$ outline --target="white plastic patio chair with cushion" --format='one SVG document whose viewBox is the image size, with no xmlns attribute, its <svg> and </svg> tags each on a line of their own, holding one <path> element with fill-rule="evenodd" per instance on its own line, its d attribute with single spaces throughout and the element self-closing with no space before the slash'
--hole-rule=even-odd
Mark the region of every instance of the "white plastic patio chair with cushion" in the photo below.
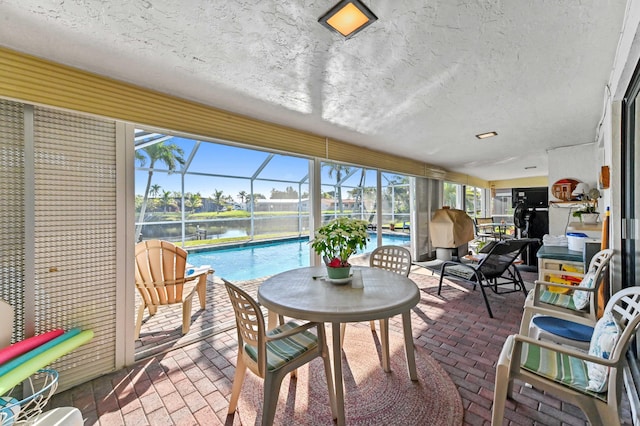
<svg viewBox="0 0 640 426">
<path fill-rule="evenodd" d="M 333 418 L 337 419 L 335 394 L 325 334 L 324 324 L 310 322 L 303 325 L 290 321 L 267 332 L 263 315 L 257 302 L 243 290 L 223 279 L 234 310 L 238 336 L 238 354 L 228 414 L 235 412 L 247 368 L 259 377 L 264 379 L 262 425 L 272 425 L 275 414 L 281 383 L 286 374 L 293 371 L 317 357 L 322 357 L 324 366 Z M 316 335 L 307 330 L 316 328 Z"/>
<path fill-rule="evenodd" d="M 385 245 L 376 248 L 371 254 L 369 260 L 369 266 L 382 269 L 402 275 L 407 276 L 409 275 L 412 264 L 411 254 L 409 250 L 401 246 Z M 380 327 L 382 328 L 384 322 L 388 323 L 388 319 L 380 319 Z M 375 331 L 375 321 L 370 322 L 372 332 Z"/>
<path fill-rule="evenodd" d="M 155 315 L 158 307 L 163 305 L 182 304 L 183 312 L 182 334 L 186 334 L 189 330 L 191 321 L 191 312 L 194 293 L 198 293 L 201 308 L 205 310 L 206 300 L 206 278 L 208 274 L 213 273 L 211 269 L 199 271 L 191 275 L 186 275 L 187 257 L 187 252 L 181 248 L 169 242 L 160 240 L 147 240 L 137 244 L 135 248 L 135 283 L 143 302 L 138 309 L 136 322 L 135 339 L 139 337 L 144 309 L 148 308 L 150 315 Z"/>
<path fill-rule="evenodd" d="M 605 280 L 613 253 L 613 249 L 605 249 L 595 254 L 591 260 L 588 270 L 579 286 L 566 285 L 541 281 L 535 281 L 535 286 L 529 293 L 525 302 L 519 334 L 552 341 L 584 349 L 588 349 L 594 326 L 597 320 L 598 306 L 598 293 Z M 556 289 L 565 289 L 568 293 L 561 293 L 549 290 L 547 286 L 552 286 Z"/>
<path fill-rule="evenodd" d="M 389 245 L 386 245 L 375 248 L 371 253 L 369 259 L 369 266 L 382 269 L 402 275 L 408 276 L 412 265 L 411 254 L 409 250 L 401 246 Z M 383 331 L 388 329 L 388 318 L 379 320 L 383 339 L 387 334 Z M 341 324 L 341 339 L 344 340 L 344 336 L 346 324 Z M 375 331 L 375 321 L 370 322 L 371 331 Z"/>
<path fill-rule="evenodd" d="M 570 347 L 544 341 L 539 341 L 523 335 L 512 335 L 507 338 L 498 361 L 496 372 L 492 425 L 499 426 L 503 423 L 506 398 L 512 395 L 513 379 L 518 379 L 581 408 L 592 425 L 620 425 L 619 409 L 623 384 L 623 369 L 626 364 L 626 353 L 632 339 L 640 326 L 640 287 L 632 287 L 620 291 L 614 294 L 606 306 L 603 317 L 597 322 L 590 344 L 589 352 L 585 353 Z"/>
</svg>

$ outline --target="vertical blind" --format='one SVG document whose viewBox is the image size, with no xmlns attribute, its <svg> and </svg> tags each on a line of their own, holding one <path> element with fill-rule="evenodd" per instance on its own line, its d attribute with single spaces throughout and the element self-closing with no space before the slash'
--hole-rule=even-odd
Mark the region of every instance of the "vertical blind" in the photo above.
<svg viewBox="0 0 640 426">
<path fill-rule="evenodd" d="M 100 374 L 114 369 L 116 300 L 116 187 L 115 122 L 43 108 L 36 107 L 34 114 L 34 167 L 35 221 L 34 225 L 35 317 L 35 333 L 41 333 L 56 327 L 90 329 L 94 331 L 94 339 L 61 359 L 52 366 L 61 373 L 61 387 L 69 387 Z"/>
<path fill-rule="evenodd" d="M 0 101 L 0 254 L 0 297 L 12 305 L 15 312 L 13 341 L 58 328 L 70 329 L 74 327 L 93 330 L 95 337 L 91 342 L 62 357 L 50 366 L 60 372 L 60 388 L 67 388 L 115 369 L 116 285 L 116 143 L 114 122 L 40 107 L 31 108 L 11 101 Z M 33 111 L 33 125 L 26 126 L 26 110 Z M 33 212 L 27 213 L 28 206 L 33 205 Z M 25 258 L 33 259 L 27 266 Z"/>
<path fill-rule="evenodd" d="M 24 152 L 23 148 L 24 132 L 24 114 L 22 104 L 14 102 L 0 100 L 0 255 L 0 298 L 12 305 L 14 312 L 12 343 L 24 337 L 24 286 L 25 262 L 24 169 Z"/>
</svg>

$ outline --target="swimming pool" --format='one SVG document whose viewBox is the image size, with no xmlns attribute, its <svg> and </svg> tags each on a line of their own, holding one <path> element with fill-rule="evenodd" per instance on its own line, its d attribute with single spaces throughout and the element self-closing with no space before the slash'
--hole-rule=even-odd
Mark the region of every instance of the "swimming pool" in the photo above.
<svg viewBox="0 0 640 426">
<path fill-rule="evenodd" d="M 309 248 L 308 239 L 304 238 L 257 245 L 195 252 L 190 252 L 188 256 L 188 262 L 196 266 L 209 265 L 215 270 L 215 275 L 231 281 L 238 281 L 254 279 L 275 274 L 295 268 L 309 266 Z M 383 235 L 382 244 L 404 245 L 409 243 L 409 235 Z M 363 252 L 371 252 L 376 247 L 374 235 Z"/>
</svg>

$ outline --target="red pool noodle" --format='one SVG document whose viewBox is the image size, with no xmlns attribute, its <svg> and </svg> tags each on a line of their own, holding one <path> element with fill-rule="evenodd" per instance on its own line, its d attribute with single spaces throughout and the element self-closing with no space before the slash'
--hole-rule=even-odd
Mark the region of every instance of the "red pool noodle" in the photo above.
<svg viewBox="0 0 640 426">
<path fill-rule="evenodd" d="M 65 330 L 61 329 L 56 329 L 51 331 L 29 338 L 23 340 L 0 350 L 0 364 L 6 363 L 12 359 L 25 353 L 63 334 Z"/>
</svg>

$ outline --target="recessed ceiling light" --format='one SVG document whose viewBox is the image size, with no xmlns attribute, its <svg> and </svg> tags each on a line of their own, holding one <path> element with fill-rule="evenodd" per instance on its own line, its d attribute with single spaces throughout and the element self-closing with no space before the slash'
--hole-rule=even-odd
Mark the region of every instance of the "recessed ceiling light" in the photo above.
<svg viewBox="0 0 640 426">
<path fill-rule="evenodd" d="M 493 131 L 492 132 L 488 132 L 475 135 L 477 139 L 484 139 L 492 137 L 497 136 L 497 132 Z"/>
<path fill-rule="evenodd" d="M 342 0 L 317 21 L 331 30 L 336 31 L 342 35 L 347 39 L 351 37 L 378 19 L 374 13 L 365 5 L 359 0 Z"/>
</svg>

